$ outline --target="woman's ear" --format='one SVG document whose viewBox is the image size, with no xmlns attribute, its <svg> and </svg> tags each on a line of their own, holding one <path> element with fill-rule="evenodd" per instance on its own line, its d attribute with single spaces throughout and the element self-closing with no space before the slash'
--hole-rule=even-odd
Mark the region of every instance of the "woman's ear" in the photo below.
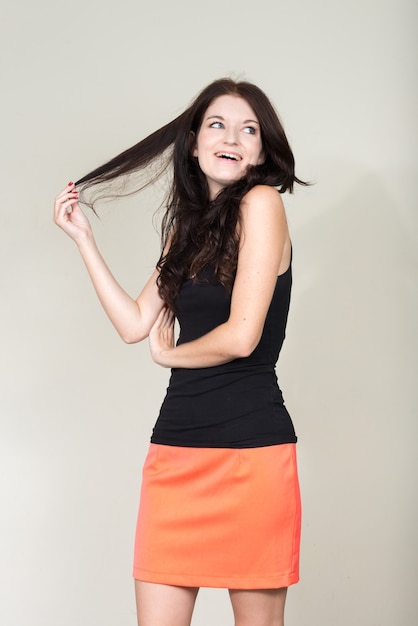
<svg viewBox="0 0 418 626">
<path fill-rule="evenodd" d="M 196 135 L 194 131 L 190 131 L 189 138 L 189 147 L 193 157 L 197 157 L 198 155 L 197 148 Z"/>
</svg>

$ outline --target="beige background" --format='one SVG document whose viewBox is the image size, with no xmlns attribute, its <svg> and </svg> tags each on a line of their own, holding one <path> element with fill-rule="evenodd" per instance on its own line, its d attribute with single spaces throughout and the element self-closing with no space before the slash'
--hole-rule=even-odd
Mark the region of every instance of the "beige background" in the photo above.
<svg viewBox="0 0 418 626">
<path fill-rule="evenodd" d="M 26 0 L 1 8 L 2 111 L 1 279 L 0 622 L 6 626 L 131 626 L 135 624 L 131 563 L 141 465 L 169 374 L 149 360 L 147 344 L 127 347 L 119 340 L 97 303 L 74 246 L 51 222 L 53 196 L 65 185 L 176 116 L 204 85 L 227 74 L 256 82 L 275 101 L 296 154 L 298 175 L 317 184 L 286 199 L 293 238 L 295 285 L 287 340 L 278 372 L 297 429 L 304 514 L 300 583 L 289 591 L 286 626 L 412 626 L 418 622 L 416 595 L 417 565 L 416 457 L 417 453 L 417 283 L 417 222 L 412 184 L 417 180 L 416 3 L 411 0 L 236 1 L 121 2 Z M 160 244 L 151 220 L 161 194 L 158 189 L 101 211 L 101 220 L 92 219 L 104 254 L 120 282 L 135 296 L 154 265 Z M 198 626 L 233 623 L 225 590 L 201 590 L 193 625 Z"/>
</svg>

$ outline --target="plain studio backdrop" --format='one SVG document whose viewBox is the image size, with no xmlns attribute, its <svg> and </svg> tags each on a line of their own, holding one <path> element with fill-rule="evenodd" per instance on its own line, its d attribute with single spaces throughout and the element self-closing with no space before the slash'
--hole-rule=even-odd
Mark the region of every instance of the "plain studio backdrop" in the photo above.
<svg viewBox="0 0 418 626">
<path fill-rule="evenodd" d="M 23 0 L 1 8 L 2 153 L 1 252 L 0 623 L 5 626 L 132 626 L 136 623 L 131 572 L 134 533 L 142 464 L 170 373 L 151 362 L 147 343 L 124 346 L 101 310 L 73 243 L 52 222 L 53 197 L 67 184 L 177 116 L 209 81 L 227 75 L 257 83 L 270 97 L 280 113 L 296 157 L 297 175 L 316 184 L 285 198 L 294 246 L 294 287 L 287 339 L 277 372 L 297 433 L 303 508 L 301 582 L 289 591 L 286 626 L 414 626 L 418 621 L 416 597 L 417 565 L 417 391 L 417 223 L 412 188 L 417 179 L 416 2 L 411 0 L 336 0 L 169 2 L 75 0 L 71 3 Z M 90 216 L 103 254 L 121 284 L 135 297 L 158 259 L 160 238 L 152 220 L 164 193 L 160 186 L 129 199 L 99 206 L 100 219 Z M 231 625 L 232 617 L 226 590 L 201 590 L 193 626 Z"/>
</svg>

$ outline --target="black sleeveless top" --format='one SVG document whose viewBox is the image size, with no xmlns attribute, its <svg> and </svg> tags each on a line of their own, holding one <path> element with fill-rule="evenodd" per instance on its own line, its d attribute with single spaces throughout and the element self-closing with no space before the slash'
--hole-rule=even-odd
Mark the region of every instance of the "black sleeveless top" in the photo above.
<svg viewBox="0 0 418 626">
<path fill-rule="evenodd" d="M 151 443 L 190 447 L 251 448 L 286 443 L 293 443 L 297 440 L 291 419 L 284 405 L 282 394 L 277 383 L 275 367 L 284 338 L 289 306 L 292 280 L 291 266 L 287 271 L 278 277 L 260 341 L 256 348 L 250 356 L 212 367 L 195 369 L 173 368 L 167 392 L 151 437 Z M 199 276 L 199 280 L 188 279 L 183 284 L 176 302 L 176 312 L 180 327 L 178 345 L 198 338 L 229 319 L 231 296 L 213 275 L 213 271 L 207 269 Z"/>
</svg>

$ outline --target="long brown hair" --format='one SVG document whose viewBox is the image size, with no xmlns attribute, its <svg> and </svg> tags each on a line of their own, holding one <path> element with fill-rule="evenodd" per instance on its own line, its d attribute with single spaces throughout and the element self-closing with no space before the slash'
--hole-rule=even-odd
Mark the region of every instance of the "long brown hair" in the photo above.
<svg viewBox="0 0 418 626">
<path fill-rule="evenodd" d="M 102 183 L 106 183 L 134 172 L 141 172 L 150 164 L 158 164 L 157 170 L 150 170 L 145 181 L 140 185 L 141 189 L 158 179 L 168 167 L 172 165 L 172 179 L 167 198 L 167 206 L 162 222 L 162 249 L 171 237 L 169 250 L 161 255 L 157 265 L 160 271 L 158 282 L 161 297 L 171 308 L 175 308 L 175 300 L 183 281 L 188 277 L 198 275 L 203 268 L 212 265 L 216 276 L 228 289 L 232 288 L 237 262 L 239 242 L 238 230 L 240 201 L 248 190 L 259 183 L 276 187 L 280 193 L 293 191 L 294 183 L 307 184 L 296 177 L 294 158 L 278 115 L 264 92 L 255 85 L 244 81 L 238 82 L 228 78 L 214 81 L 204 89 L 181 115 L 140 142 L 80 179 L 76 184 L 83 189 Z M 214 199 L 210 200 L 207 182 L 192 151 L 193 137 L 197 136 L 206 110 L 215 99 L 223 95 L 232 95 L 244 98 L 254 111 L 260 124 L 261 138 L 265 160 L 261 165 L 250 166 L 243 178 L 225 187 Z"/>
</svg>

